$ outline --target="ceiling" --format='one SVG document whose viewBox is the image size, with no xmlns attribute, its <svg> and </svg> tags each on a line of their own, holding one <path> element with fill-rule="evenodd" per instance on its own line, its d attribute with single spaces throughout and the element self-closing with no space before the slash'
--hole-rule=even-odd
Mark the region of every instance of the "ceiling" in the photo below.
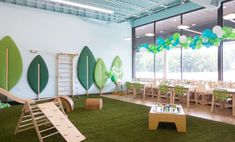
<svg viewBox="0 0 235 142">
<path fill-rule="evenodd" d="M 120 23 L 126 21 L 128 21 L 152 14 L 166 9 L 170 7 L 176 6 L 180 4 L 185 4 L 183 3 L 188 1 L 186 0 L 0 0 L 0 2 L 2 2 L 28 7 L 34 8 L 51 11 L 55 12 L 68 14 L 71 15 L 104 21 L 110 23 Z M 113 11 L 115 13 L 109 13 L 99 12 L 96 10 L 91 10 L 68 5 L 59 3 L 58 1 L 63 1 L 77 3 L 95 7 L 102 8 L 104 9 Z"/>
<path fill-rule="evenodd" d="M 201 32 L 205 29 L 208 28 L 212 29 L 216 24 L 217 26 L 217 9 L 205 9 L 207 8 L 189 13 L 183 15 L 183 24 L 189 26 L 191 30 L 195 30 L 196 31 Z M 179 32 L 179 29 L 176 27 L 180 25 L 180 16 L 176 16 L 168 19 L 157 22 L 156 23 L 156 30 L 155 32 L 157 37 L 163 37 L 168 36 L 173 33 L 175 32 Z M 143 37 L 145 38 L 144 40 L 148 39 L 152 41 L 152 37 L 146 37 L 145 34 L 148 33 L 153 33 L 154 31 L 154 24 L 152 23 L 139 27 L 137 27 L 135 31 L 137 38 Z M 230 13 L 235 13 L 235 0 L 224 3 L 223 12 L 224 10 L 224 15 L 226 15 Z M 224 20 L 224 25 L 228 26 L 235 27 L 235 24 L 230 21 L 228 21 Z M 192 33 L 184 31 L 186 32 L 182 33 L 188 35 L 192 34 Z"/>
</svg>

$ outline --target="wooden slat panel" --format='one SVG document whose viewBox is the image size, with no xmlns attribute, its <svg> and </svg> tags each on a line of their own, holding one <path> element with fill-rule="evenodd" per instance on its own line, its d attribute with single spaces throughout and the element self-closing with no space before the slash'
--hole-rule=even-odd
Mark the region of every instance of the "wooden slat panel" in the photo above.
<svg viewBox="0 0 235 142">
<path fill-rule="evenodd" d="M 85 138 L 77 129 L 68 119 L 57 107 L 53 102 L 48 102 L 50 103 L 46 103 L 40 104 L 38 105 L 41 110 L 53 125 L 60 133 L 64 138 L 66 141 L 71 142 L 76 142 L 84 140 Z"/>
</svg>

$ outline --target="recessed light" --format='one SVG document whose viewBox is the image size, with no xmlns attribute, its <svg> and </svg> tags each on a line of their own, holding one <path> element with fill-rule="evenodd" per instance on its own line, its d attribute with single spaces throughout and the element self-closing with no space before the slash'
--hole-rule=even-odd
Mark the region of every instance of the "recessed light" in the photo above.
<svg viewBox="0 0 235 142">
<path fill-rule="evenodd" d="M 163 33 L 165 31 L 160 31 L 160 33 Z"/>
<path fill-rule="evenodd" d="M 160 7 L 167 8 L 168 8 L 168 6 L 161 4 Z"/>
<path fill-rule="evenodd" d="M 180 25 L 176 28 L 181 29 L 189 29 L 189 26 L 185 25 Z"/>
<path fill-rule="evenodd" d="M 127 41 L 131 40 L 131 37 L 124 37 L 124 40 L 128 40 Z"/>
<path fill-rule="evenodd" d="M 228 14 L 224 16 L 223 15 L 223 19 L 227 20 L 231 20 L 235 19 L 235 13 L 231 13 L 229 14 Z"/>
<path fill-rule="evenodd" d="M 152 33 L 146 33 L 145 36 L 148 36 L 151 37 L 155 35 Z"/>
<path fill-rule="evenodd" d="M 223 6 L 223 9 L 226 9 L 226 6 Z"/>
<path fill-rule="evenodd" d="M 175 22 L 179 20 L 175 19 L 173 21 Z"/>
<path fill-rule="evenodd" d="M 83 8 L 92 10 L 101 12 L 106 13 L 113 14 L 114 12 L 114 11 L 102 8 L 91 6 L 75 2 L 68 1 L 64 0 L 50 0 L 50 1 L 59 3 L 71 6 Z"/>
<path fill-rule="evenodd" d="M 192 26 L 196 26 L 195 22 L 193 25 L 192 23 Z"/>
</svg>

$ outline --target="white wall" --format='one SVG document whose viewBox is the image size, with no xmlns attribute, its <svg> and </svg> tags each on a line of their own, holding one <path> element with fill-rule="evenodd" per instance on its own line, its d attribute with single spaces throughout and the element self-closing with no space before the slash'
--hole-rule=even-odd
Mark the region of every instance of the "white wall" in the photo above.
<svg viewBox="0 0 235 142">
<path fill-rule="evenodd" d="M 29 52 L 30 49 L 38 50 L 40 55 L 44 58 L 48 66 L 49 72 L 49 81 L 47 86 L 40 96 L 42 97 L 51 97 L 56 95 L 56 53 L 60 52 L 81 53 L 82 48 L 86 45 L 90 48 L 96 58 L 102 57 L 108 69 L 110 67 L 115 56 L 119 55 L 123 62 L 124 76 L 124 80 L 131 80 L 131 41 L 124 41 L 123 37 L 131 35 L 131 27 L 129 23 L 115 24 L 100 24 L 83 21 L 78 17 L 36 9 L 0 3 L 0 39 L 9 34 L 13 38 L 19 49 L 23 58 L 23 73 L 19 82 L 11 91 L 19 97 L 24 98 L 36 98 L 36 96 L 28 85 L 27 78 L 27 70 L 32 59 L 37 55 Z M 113 91 L 114 86 L 109 80 L 104 90 L 106 92 Z M 78 94 L 85 94 L 85 91 L 78 82 Z M 97 88 L 93 85 L 88 92 L 92 93 L 96 93 L 98 92 Z"/>
</svg>

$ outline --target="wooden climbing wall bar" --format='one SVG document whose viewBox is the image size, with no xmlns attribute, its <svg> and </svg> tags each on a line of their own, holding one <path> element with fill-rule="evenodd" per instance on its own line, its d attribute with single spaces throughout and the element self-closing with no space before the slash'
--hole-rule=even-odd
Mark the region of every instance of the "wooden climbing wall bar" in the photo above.
<svg viewBox="0 0 235 142">
<path fill-rule="evenodd" d="M 75 95 L 74 86 L 75 77 L 74 70 L 75 72 L 74 58 L 79 54 L 72 54 L 62 53 L 58 53 L 57 56 L 57 95 L 60 96 L 73 96 Z"/>
</svg>

